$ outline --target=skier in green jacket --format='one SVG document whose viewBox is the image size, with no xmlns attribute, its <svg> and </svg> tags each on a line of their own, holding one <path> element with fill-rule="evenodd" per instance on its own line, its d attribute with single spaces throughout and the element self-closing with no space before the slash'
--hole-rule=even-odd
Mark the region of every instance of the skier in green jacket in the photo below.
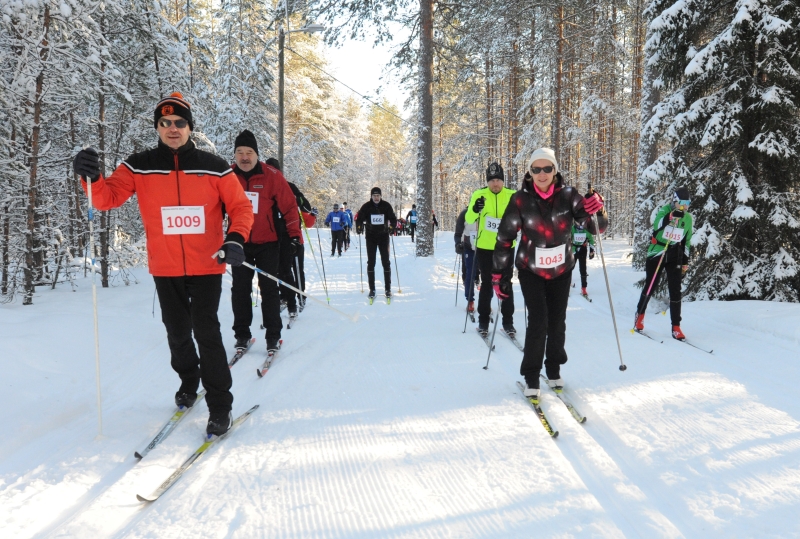
<svg viewBox="0 0 800 539">
<path fill-rule="evenodd" d="M 582 227 L 575 221 L 572 226 L 571 235 L 573 252 L 578 260 L 581 279 L 581 295 L 588 297 L 587 290 L 587 253 L 590 260 L 595 257 L 594 248 L 595 242 L 594 237 L 588 230 Z M 587 194 L 587 198 L 592 194 Z"/>
<path fill-rule="evenodd" d="M 486 172 L 487 187 L 477 190 L 472 194 L 465 217 L 465 223 L 477 223 L 478 229 L 476 242 L 477 252 L 476 260 L 483 285 L 480 289 L 478 307 L 479 318 L 478 323 L 478 330 L 484 336 L 488 335 L 493 289 L 489 284 L 492 280 L 493 253 L 495 246 L 498 228 L 509 201 L 515 191 L 504 186 L 504 172 L 502 166 L 496 162 L 489 165 Z M 513 291 L 502 303 L 502 325 L 505 332 L 513 337 L 516 332 L 513 325 L 514 301 Z M 510 283 L 513 272 L 513 265 L 509 265 L 504 275 Z"/>
<path fill-rule="evenodd" d="M 690 193 L 686 187 L 680 187 L 673 193 L 673 201 L 660 209 L 655 218 L 651 240 L 647 253 L 646 270 L 646 279 L 637 308 L 634 329 L 640 331 L 644 329 L 643 321 L 646 308 L 652 292 L 657 286 L 660 278 L 661 270 L 666 270 L 670 301 L 670 311 L 673 339 L 682 340 L 686 338 L 680 328 L 681 316 L 681 295 L 682 277 L 687 273 L 693 227 L 693 218 L 688 212 L 690 201 Z"/>
</svg>

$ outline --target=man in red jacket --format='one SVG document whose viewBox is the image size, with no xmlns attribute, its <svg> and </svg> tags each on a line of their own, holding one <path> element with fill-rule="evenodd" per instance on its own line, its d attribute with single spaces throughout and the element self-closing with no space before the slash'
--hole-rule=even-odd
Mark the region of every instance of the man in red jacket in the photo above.
<svg viewBox="0 0 800 539">
<path fill-rule="evenodd" d="M 244 246 L 246 262 L 278 278 L 280 265 L 280 241 L 276 220 L 279 212 L 285 221 L 286 228 L 290 241 L 290 247 L 294 252 L 302 249 L 298 207 L 294 195 L 282 173 L 278 169 L 258 160 L 258 147 L 254 134 L 245 129 L 235 140 L 235 163 L 232 167 L 252 206 L 255 221 Z M 245 349 L 251 337 L 252 309 L 251 293 L 254 271 L 246 266 L 232 267 L 233 282 L 231 299 L 234 316 L 233 327 L 237 349 Z M 262 296 L 262 314 L 267 350 L 279 350 L 282 326 L 278 286 L 276 282 L 259 273 L 258 280 Z"/>
<path fill-rule="evenodd" d="M 91 187 L 94 207 L 105 211 L 119 206 L 136 193 L 146 237 L 149 271 L 153 275 L 168 339 L 172 367 L 180 375 L 181 385 L 174 400 L 181 409 L 193 406 L 198 396 L 197 392 L 201 379 L 206 392 L 210 415 L 207 427 L 208 436 L 224 434 L 230 428 L 233 397 L 230 391 L 232 382 L 217 316 L 225 264 L 211 257 L 219 250 L 225 251 L 225 260 L 234 267 L 244 260 L 244 239 L 249 236 L 254 219 L 249 201 L 226 162 L 213 154 L 199 150 L 189 138 L 193 127 L 191 105 L 177 92 L 159 102 L 154 113 L 154 123 L 160 139 L 156 148 L 128 156 L 107 179 L 100 172 L 98 153 L 90 147 L 78 153 L 73 164 L 75 172 L 82 177 L 84 191 Z M 230 218 L 228 233 L 223 242 L 223 205 Z"/>
</svg>

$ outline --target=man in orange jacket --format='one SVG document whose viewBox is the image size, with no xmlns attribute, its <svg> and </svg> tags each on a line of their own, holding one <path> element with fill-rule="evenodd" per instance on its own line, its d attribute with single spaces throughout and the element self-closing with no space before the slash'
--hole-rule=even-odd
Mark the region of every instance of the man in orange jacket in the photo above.
<svg viewBox="0 0 800 539">
<path fill-rule="evenodd" d="M 107 179 L 100 172 L 98 152 L 90 148 L 80 151 L 74 159 L 74 171 L 81 176 L 84 191 L 91 187 L 94 206 L 102 211 L 117 208 L 136 193 L 146 237 L 149 271 L 153 275 L 171 352 L 171 365 L 181 378 L 181 385 L 175 397 L 176 404 L 182 409 L 194 406 L 200 381 L 206 390 L 210 415 L 206 430 L 209 437 L 224 434 L 230 428 L 233 397 L 230 391 L 232 382 L 217 316 L 225 260 L 233 266 L 240 265 L 244 260 L 243 246 L 253 224 L 252 206 L 228 164 L 213 154 L 199 150 L 189 138 L 194 126 L 190 104 L 176 92 L 157 103 L 154 114 L 154 124 L 159 136 L 158 147 L 127 157 Z M 223 206 L 230 217 L 228 232 L 223 241 Z M 224 260 L 211 258 L 220 250 L 226 252 Z"/>
</svg>

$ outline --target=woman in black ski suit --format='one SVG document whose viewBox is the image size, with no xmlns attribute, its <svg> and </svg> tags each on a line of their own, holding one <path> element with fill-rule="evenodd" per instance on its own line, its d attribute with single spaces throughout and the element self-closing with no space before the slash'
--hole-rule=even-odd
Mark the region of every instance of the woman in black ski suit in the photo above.
<svg viewBox="0 0 800 539">
<path fill-rule="evenodd" d="M 585 199 L 574 187 L 565 186 L 553 150 L 542 148 L 534 152 L 529 162 L 529 172 L 525 176 L 522 188 L 512 196 L 500 223 L 493 258 L 493 285 L 498 296 L 502 299 L 510 294 L 511 282 L 502 278 L 504 271 L 512 264 L 513 242 L 522 229 L 520 242 L 515 262 L 524 299 L 529 312 L 523 359 L 519 372 L 526 380 L 525 396 L 539 398 L 539 377 L 546 351 L 546 373 L 550 386 L 558 389 L 564 385 L 560 377 L 560 366 L 568 361 L 564 347 L 566 326 L 565 321 L 572 272 L 575 262 L 571 247 L 571 228 L 574 221 L 594 234 L 598 233 L 591 215 L 598 212 L 597 220 L 601 233 L 607 226 L 608 222 L 602 199 L 597 193 Z"/>
</svg>

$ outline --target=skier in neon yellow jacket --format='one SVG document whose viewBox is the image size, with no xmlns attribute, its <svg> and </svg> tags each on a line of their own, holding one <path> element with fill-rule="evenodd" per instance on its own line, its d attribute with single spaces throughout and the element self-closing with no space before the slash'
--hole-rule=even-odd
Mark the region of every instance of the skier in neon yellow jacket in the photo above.
<svg viewBox="0 0 800 539">
<path fill-rule="evenodd" d="M 478 300 L 479 325 L 478 329 L 484 337 L 488 332 L 493 292 L 491 284 L 493 256 L 499 225 L 511 197 L 516 191 L 504 187 L 504 172 L 502 166 L 497 163 L 491 163 L 486 170 L 487 187 L 477 190 L 472 194 L 465 217 L 465 223 L 477 223 L 478 227 L 476 244 L 477 248 L 477 261 L 482 283 Z M 514 298 L 512 293 L 502 304 L 501 312 L 503 329 L 513 337 L 516 332 L 513 325 Z M 514 267 L 510 265 L 505 276 L 510 282 Z"/>
</svg>

